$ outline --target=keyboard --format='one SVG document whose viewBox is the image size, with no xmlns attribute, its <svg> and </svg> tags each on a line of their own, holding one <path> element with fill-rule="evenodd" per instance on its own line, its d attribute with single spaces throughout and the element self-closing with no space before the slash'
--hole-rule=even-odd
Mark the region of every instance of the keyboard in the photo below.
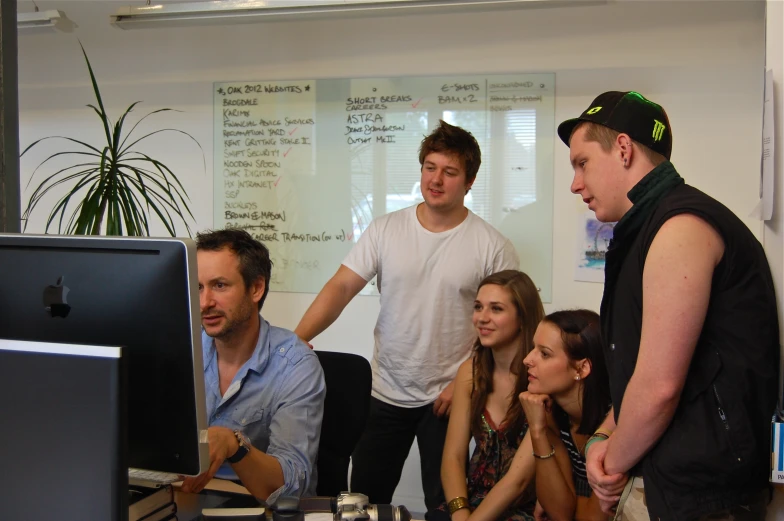
<svg viewBox="0 0 784 521">
<path fill-rule="evenodd" d="M 177 474 L 134 468 L 129 468 L 129 479 L 138 482 L 146 482 L 160 485 L 163 484 L 169 484 L 174 482 L 181 481 L 181 479 Z"/>
</svg>

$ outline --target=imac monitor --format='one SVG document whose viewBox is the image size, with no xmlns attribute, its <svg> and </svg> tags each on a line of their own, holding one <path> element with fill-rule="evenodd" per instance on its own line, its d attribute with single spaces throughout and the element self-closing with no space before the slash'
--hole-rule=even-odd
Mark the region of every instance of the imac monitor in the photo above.
<svg viewBox="0 0 784 521">
<path fill-rule="evenodd" d="M 0 234 L 0 339 L 67 344 L 117 346 L 122 348 L 127 370 L 127 430 L 129 467 L 186 475 L 196 475 L 208 469 L 209 459 L 206 431 L 207 424 L 200 328 L 195 243 L 189 239 L 168 239 Z M 68 469 L 51 469 L 60 473 Z"/>
<path fill-rule="evenodd" d="M 128 519 L 127 492 L 127 469 L 124 446 L 125 438 L 125 381 L 120 348 L 0 340 L 0 407 L 4 419 L 0 434 L 0 446 L 4 447 L 0 477 L 0 518 L 6 521 L 56 519 L 64 521 L 102 520 L 121 521 Z"/>
</svg>

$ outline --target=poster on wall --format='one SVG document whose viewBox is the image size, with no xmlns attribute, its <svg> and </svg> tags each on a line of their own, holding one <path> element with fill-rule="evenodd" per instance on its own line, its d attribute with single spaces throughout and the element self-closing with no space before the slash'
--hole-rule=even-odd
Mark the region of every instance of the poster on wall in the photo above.
<svg viewBox="0 0 784 521">
<path fill-rule="evenodd" d="M 574 280 L 589 282 L 604 283 L 605 255 L 613 234 L 613 229 L 616 223 L 603 223 L 597 220 L 593 212 L 586 208 L 577 215 L 577 226 L 575 258 L 575 271 Z"/>
</svg>

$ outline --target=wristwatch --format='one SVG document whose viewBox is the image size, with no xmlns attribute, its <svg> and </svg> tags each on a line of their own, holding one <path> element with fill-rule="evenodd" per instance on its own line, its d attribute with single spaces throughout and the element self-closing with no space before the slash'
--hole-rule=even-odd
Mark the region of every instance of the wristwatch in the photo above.
<svg viewBox="0 0 784 521">
<path fill-rule="evenodd" d="M 233 455 L 228 458 L 228 461 L 233 464 L 237 463 L 243 459 L 250 450 L 251 443 L 248 437 L 243 433 L 239 430 L 234 430 L 233 433 L 236 438 L 238 442 L 238 449 Z"/>
</svg>

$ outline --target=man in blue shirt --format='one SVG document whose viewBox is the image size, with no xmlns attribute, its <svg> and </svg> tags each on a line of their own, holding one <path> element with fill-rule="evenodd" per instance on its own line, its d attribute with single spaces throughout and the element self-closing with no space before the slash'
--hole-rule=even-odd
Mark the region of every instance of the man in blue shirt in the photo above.
<svg viewBox="0 0 784 521">
<path fill-rule="evenodd" d="M 259 313 L 268 292 L 271 268 L 268 249 L 243 230 L 218 230 L 197 235 L 197 255 L 206 397 L 209 428 L 210 467 L 206 473 L 184 480 L 182 489 L 187 492 L 199 492 L 213 476 L 239 480 L 256 497 L 272 505 L 280 495 L 310 496 L 315 494 L 316 480 L 315 469 L 326 389 L 322 369 L 316 355 L 291 331 L 271 326 Z"/>
</svg>

